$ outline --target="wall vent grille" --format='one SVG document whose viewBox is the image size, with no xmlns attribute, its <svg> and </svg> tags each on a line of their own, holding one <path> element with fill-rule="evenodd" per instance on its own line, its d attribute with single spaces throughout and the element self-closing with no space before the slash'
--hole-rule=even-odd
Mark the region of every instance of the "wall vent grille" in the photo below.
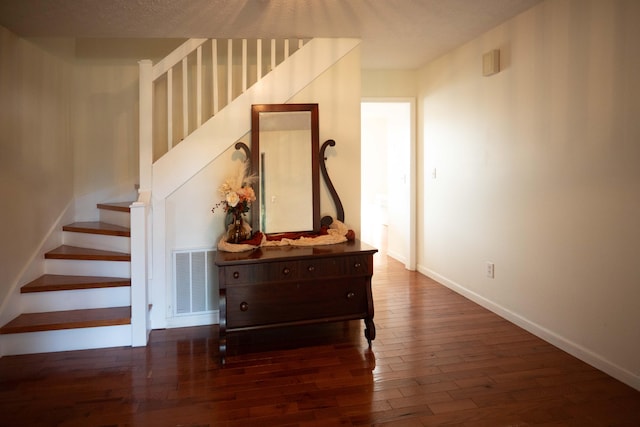
<svg viewBox="0 0 640 427">
<path fill-rule="evenodd" d="M 174 315 L 182 315 L 211 312 L 217 309 L 217 300 L 214 287 L 214 279 L 216 272 L 213 250 L 185 250 L 173 252 L 174 282 Z"/>
</svg>

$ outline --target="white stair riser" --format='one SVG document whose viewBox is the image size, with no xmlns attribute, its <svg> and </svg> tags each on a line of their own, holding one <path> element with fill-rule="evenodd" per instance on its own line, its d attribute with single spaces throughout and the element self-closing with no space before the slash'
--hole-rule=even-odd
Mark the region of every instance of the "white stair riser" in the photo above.
<svg viewBox="0 0 640 427">
<path fill-rule="evenodd" d="M 36 332 L 0 335 L 2 355 L 13 355 L 77 350 L 127 346 L 131 346 L 131 325 L 112 326 L 98 327 Z"/>
<path fill-rule="evenodd" d="M 130 213 L 128 212 L 110 211 L 112 210 L 99 209 L 99 215 L 100 221 L 129 228 L 130 228 Z"/>
<path fill-rule="evenodd" d="M 113 277 L 130 278 L 131 274 L 130 262 L 126 261 L 95 261 L 73 260 L 45 259 L 45 273 L 49 274 L 72 275 L 100 276 Z"/>
<path fill-rule="evenodd" d="M 21 300 L 23 313 L 28 313 L 100 308 L 118 307 L 131 305 L 130 287 L 125 286 L 121 287 L 75 290 L 48 292 L 40 292 L 23 294 Z"/>
<path fill-rule="evenodd" d="M 113 251 L 130 253 L 130 237 L 102 235 L 65 231 L 63 234 L 63 243 L 67 245 Z"/>
</svg>

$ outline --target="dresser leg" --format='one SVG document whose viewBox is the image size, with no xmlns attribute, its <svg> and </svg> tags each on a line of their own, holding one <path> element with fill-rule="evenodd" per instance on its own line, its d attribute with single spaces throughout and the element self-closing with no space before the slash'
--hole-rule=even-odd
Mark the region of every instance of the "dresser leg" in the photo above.
<svg viewBox="0 0 640 427">
<path fill-rule="evenodd" d="M 365 337 L 367 338 L 369 346 L 371 346 L 371 342 L 375 339 L 376 335 L 376 332 L 375 325 L 372 318 L 368 317 L 364 319 L 365 325 Z"/>
<path fill-rule="evenodd" d="M 221 363 L 223 365 L 225 365 L 226 359 L 226 338 L 225 336 L 221 336 L 219 342 L 219 351 Z"/>
<path fill-rule="evenodd" d="M 226 334 L 226 288 L 221 288 L 219 291 L 219 313 L 220 317 L 219 330 L 219 350 L 221 363 L 224 367 L 226 360 L 227 341 Z"/>
</svg>

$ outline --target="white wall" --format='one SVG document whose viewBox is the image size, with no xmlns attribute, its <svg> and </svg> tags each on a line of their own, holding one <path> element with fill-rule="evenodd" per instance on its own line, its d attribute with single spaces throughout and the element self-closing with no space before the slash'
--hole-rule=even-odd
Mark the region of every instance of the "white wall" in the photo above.
<svg viewBox="0 0 640 427">
<path fill-rule="evenodd" d="M 2 200 L 0 236 L 0 310 L 11 289 L 16 287 L 17 282 L 27 266 L 60 216 L 64 214 L 73 199 L 73 149 L 70 129 L 71 89 L 70 75 L 72 66 L 65 60 L 51 54 L 0 26 L 0 195 Z"/>
<path fill-rule="evenodd" d="M 640 389 L 640 190 L 640 57 L 638 53 L 640 1 L 618 1 L 548 0 L 422 68 L 419 72 L 419 159 L 419 230 L 418 269 L 611 374 Z M 482 53 L 499 47 L 503 71 L 489 78 L 481 75 Z M 495 280 L 485 277 L 485 262 L 495 262 Z M 437 167 L 437 179 L 430 177 Z"/>
</svg>

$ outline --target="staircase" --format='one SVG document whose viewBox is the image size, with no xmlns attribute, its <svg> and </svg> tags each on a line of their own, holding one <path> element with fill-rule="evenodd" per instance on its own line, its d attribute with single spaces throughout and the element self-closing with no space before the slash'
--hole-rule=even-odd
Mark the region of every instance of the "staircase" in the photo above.
<svg viewBox="0 0 640 427">
<path fill-rule="evenodd" d="M 101 221 L 73 223 L 63 226 L 63 244 L 45 254 L 45 274 L 21 287 L 20 292 L 21 314 L 0 328 L 2 336 L 4 354 L 19 354 L 131 345 L 131 311 L 130 222 L 129 215 L 131 202 L 98 204 Z"/>
<path fill-rule="evenodd" d="M 249 110 L 252 104 L 288 102 L 360 43 L 354 39 L 325 39 L 301 40 L 290 50 L 288 40 L 283 40 L 283 54 L 274 39 L 263 51 L 261 40 L 256 40 L 255 61 L 248 59 L 247 40 L 242 40 L 241 64 L 237 64 L 231 39 L 227 43 L 226 55 L 218 55 L 218 42 L 214 40 L 191 39 L 154 65 L 148 60 L 140 61 L 139 136 L 139 181 L 138 200 L 134 202 L 98 204 L 101 221 L 72 223 L 63 227 L 62 245 L 44 254 L 44 268 L 33 268 L 46 273 L 18 290 L 13 288 L 7 304 L 11 309 L 1 311 L 4 320 L 22 312 L 0 328 L 0 356 L 9 355 L 123 346 L 146 346 L 151 327 L 166 327 L 166 309 L 169 305 L 165 286 L 173 279 L 165 277 L 167 248 L 164 225 L 166 199 L 214 161 L 251 129 Z M 154 131 L 166 126 L 165 132 L 158 131 L 161 144 L 154 143 Z M 166 99 L 154 99 L 155 94 L 164 92 Z M 204 87 L 212 89 L 210 95 L 205 94 Z M 212 63 L 205 64 L 204 57 L 208 57 Z M 203 48 L 212 54 L 203 56 Z"/>
</svg>

